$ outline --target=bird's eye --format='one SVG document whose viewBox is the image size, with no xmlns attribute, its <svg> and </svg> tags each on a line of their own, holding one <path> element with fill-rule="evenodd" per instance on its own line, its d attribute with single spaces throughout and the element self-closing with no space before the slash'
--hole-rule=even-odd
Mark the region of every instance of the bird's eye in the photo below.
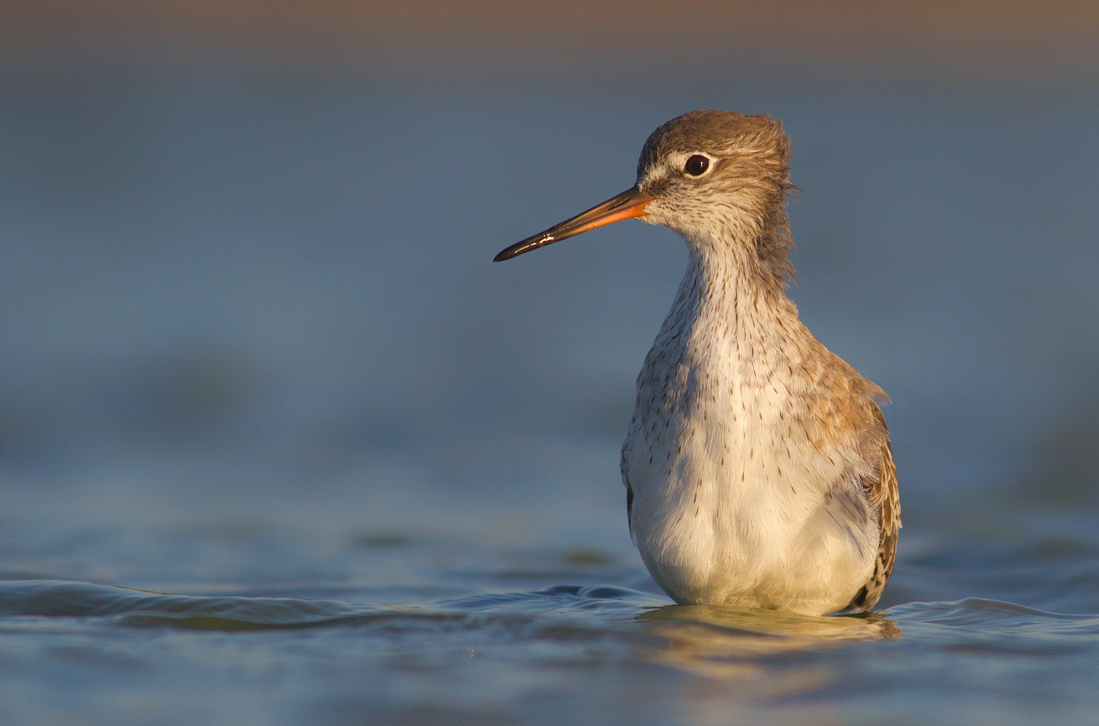
<svg viewBox="0 0 1099 726">
<path fill-rule="evenodd" d="M 705 172 L 709 167 L 709 159 L 705 156 L 697 154 L 689 157 L 686 161 L 684 169 L 687 174 L 694 176 L 699 176 Z"/>
</svg>

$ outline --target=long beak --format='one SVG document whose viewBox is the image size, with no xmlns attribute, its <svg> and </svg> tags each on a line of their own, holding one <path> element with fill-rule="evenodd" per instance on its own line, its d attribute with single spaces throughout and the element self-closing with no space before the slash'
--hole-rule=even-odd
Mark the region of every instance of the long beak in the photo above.
<svg viewBox="0 0 1099 726">
<path fill-rule="evenodd" d="M 509 247 L 501 252 L 493 259 L 497 262 L 510 259 L 527 252 L 587 231 L 619 221 L 646 215 L 645 207 L 654 198 L 643 193 L 636 186 L 576 216 Z"/>
</svg>

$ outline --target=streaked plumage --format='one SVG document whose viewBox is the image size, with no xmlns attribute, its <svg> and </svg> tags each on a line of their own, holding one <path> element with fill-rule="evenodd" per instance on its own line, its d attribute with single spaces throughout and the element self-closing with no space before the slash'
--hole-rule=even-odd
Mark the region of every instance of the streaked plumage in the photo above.
<svg viewBox="0 0 1099 726">
<path fill-rule="evenodd" d="M 771 117 L 698 110 L 665 123 L 648 138 L 639 160 L 637 186 L 600 206 L 500 253 L 501 260 L 628 216 L 669 227 L 684 237 L 690 254 L 687 271 L 637 381 L 637 402 L 621 457 L 630 528 L 646 566 L 660 586 L 678 603 L 715 603 L 825 614 L 845 609 L 868 610 L 878 599 L 892 571 L 900 518 L 897 482 L 886 426 L 878 404 L 886 394 L 819 343 L 802 324 L 784 289 L 793 271 L 788 255 L 792 246 L 785 210 L 788 189 L 789 138 Z"/>
</svg>

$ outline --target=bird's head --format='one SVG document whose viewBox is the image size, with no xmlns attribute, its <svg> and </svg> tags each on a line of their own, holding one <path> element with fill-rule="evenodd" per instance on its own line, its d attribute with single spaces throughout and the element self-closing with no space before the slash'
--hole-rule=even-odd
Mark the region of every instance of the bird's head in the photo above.
<svg viewBox="0 0 1099 726">
<path fill-rule="evenodd" d="M 733 243 L 752 243 L 774 220 L 775 214 L 783 209 L 788 184 L 789 140 L 780 123 L 767 116 L 752 116 L 722 111 L 703 110 L 685 114 L 659 127 L 646 141 L 638 163 L 637 190 L 652 200 L 645 205 L 644 222 L 663 225 L 678 232 L 694 246 L 718 246 Z"/>
<path fill-rule="evenodd" d="M 637 182 L 632 188 L 583 213 L 501 251 L 495 259 L 501 261 L 580 233 L 624 219 L 637 218 L 676 230 L 699 252 L 718 251 L 725 245 L 753 245 L 769 228 L 785 226 L 784 204 L 788 183 L 789 140 L 780 123 L 764 115 L 754 116 L 715 110 L 701 110 L 682 115 L 660 126 L 646 141 L 639 160 Z"/>
</svg>

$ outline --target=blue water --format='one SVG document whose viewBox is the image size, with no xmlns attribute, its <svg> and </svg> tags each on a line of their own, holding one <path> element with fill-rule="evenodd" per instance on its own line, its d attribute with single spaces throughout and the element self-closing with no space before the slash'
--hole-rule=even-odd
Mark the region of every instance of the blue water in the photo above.
<svg viewBox="0 0 1099 726">
<path fill-rule="evenodd" d="M 135 72 L 112 67 L 62 73 L 5 69 L 0 93 L 0 723 L 459 723 L 1094 723 L 1099 691 L 1099 217 L 1097 105 L 1073 93 L 804 85 L 714 77 L 538 86 L 395 84 L 352 74 L 281 75 L 250 72 Z M 632 407 L 632 383 L 683 272 L 683 245 L 666 231 L 626 222 L 499 266 L 489 262 L 499 249 L 629 187 L 641 142 L 658 123 L 697 106 L 773 113 L 793 136 L 793 180 L 804 190 L 791 208 L 799 281 L 791 292 L 816 336 L 892 394 L 888 417 L 901 482 L 904 523 L 895 575 L 873 617 L 816 618 L 671 604 L 646 574 L 627 532 L 617 453 Z"/>
</svg>

